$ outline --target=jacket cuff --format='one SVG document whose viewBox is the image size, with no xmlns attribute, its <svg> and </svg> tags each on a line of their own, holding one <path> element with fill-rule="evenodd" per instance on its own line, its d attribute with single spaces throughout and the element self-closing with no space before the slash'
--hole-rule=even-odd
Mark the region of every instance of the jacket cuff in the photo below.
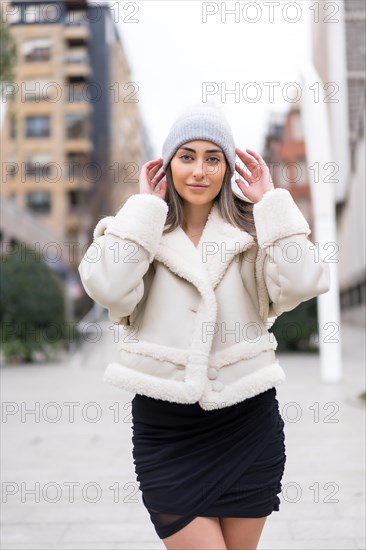
<svg viewBox="0 0 366 550">
<path fill-rule="evenodd" d="M 130 196 L 122 207 L 115 216 L 108 216 L 99 221 L 94 230 L 94 237 L 104 233 L 105 235 L 111 234 L 123 239 L 127 239 L 137 243 L 147 250 L 150 262 L 154 259 L 163 231 L 168 210 L 168 206 L 164 199 L 150 194 L 136 194 Z"/>
<path fill-rule="evenodd" d="M 302 234 L 309 235 L 311 231 L 308 223 L 298 206 L 296 204 L 288 190 L 284 188 L 276 188 L 265 193 L 260 201 L 254 204 L 253 209 L 253 213 L 257 236 L 257 240 L 260 247 L 268 246 L 276 240 L 296 234 Z"/>
<path fill-rule="evenodd" d="M 99 237 L 103 235 L 104 235 L 105 230 L 111 222 L 113 220 L 114 216 L 107 216 L 98 221 L 98 222 L 94 229 L 93 234 L 93 238 L 94 240 Z"/>
</svg>

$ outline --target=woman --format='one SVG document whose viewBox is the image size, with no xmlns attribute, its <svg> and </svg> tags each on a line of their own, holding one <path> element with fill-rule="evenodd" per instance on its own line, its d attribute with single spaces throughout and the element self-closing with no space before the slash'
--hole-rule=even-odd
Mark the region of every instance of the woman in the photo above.
<svg viewBox="0 0 366 550">
<path fill-rule="evenodd" d="M 260 155 L 249 149 L 245 151 L 236 148 L 230 127 L 219 108 L 196 106 L 182 114 L 172 126 L 163 146 L 163 157 L 144 164 L 140 176 L 140 193 L 129 198 L 117 214 L 101 219 L 94 230 L 94 240 L 78 268 L 87 294 L 108 309 L 110 319 L 117 324 L 121 335 L 117 360 L 107 366 L 104 380 L 135 394 L 132 403 L 134 464 L 144 503 L 157 533 L 168 549 L 256 549 L 267 516 L 279 510 L 281 483 L 285 462 L 284 425 L 276 395 L 276 386 L 285 380 L 285 375 L 275 356 L 276 340 L 268 330 L 277 316 L 302 302 L 329 290 L 329 268 L 323 259 L 315 261 L 307 222 L 286 189 L 274 188 L 268 168 Z M 233 193 L 230 180 L 236 170 L 246 183 L 235 179 L 245 198 Z M 234 161 L 237 154 L 244 167 Z"/>
</svg>

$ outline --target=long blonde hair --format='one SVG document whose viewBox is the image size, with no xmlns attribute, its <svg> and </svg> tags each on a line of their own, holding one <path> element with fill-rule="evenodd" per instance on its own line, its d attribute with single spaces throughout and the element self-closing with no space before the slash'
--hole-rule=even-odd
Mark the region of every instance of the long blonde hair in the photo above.
<svg viewBox="0 0 366 550">
<path fill-rule="evenodd" d="M 256 239 L 256 231 L 253 214 L 253 204 L 240 199 L 233 192 L 231 186 L 231 176 L 229 167 L 226 161 L 226 168 L 221 189 L 215 198 L 213 203 L 217 203 L 220 214 L 225 221 L 247 232 Z M 177 227 L 182 225 L 184 220 L 183 207 L 183 200 L 177 192 L 173 183 L 171 167 L 170 161 L 166 170 L 166 177 L 167 187 L 165 199 L 168 205 L 168 211 L 163 234 L 171 232 Z"/>
</svg>

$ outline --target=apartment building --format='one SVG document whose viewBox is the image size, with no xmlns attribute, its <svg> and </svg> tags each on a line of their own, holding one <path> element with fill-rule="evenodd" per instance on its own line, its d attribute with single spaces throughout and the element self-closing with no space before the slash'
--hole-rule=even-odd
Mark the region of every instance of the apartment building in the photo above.
<svg viewBox="0 0 366 550">
<path fill-rule="evenodd" d="M 365 212 L 366 197 L 365 188 L 365 172 L 366 160 L 365 127 L 366 107 L 365 103 L 366 81 L 366 3 L 362 0 L 344 0 L 337 3 L 337 22 L 332 24 L 321 18 L 312 24 L 313 50 L 313 63 L 324 84 L 331 83 L 336 93 L 333 102 L 327 101 L 334 161 L 338 164 L 337 183 L 335 187 L 336 204 L 336 216 L 339 250 L 339 273 L 341 308 L 342 318 L 365 327 L 366 299 L 366 235 Z"/>
<path fill-rule="evenodd" d="M 140 117 L 137 83 L 133 83 L 127 58 L 109 7 L 95 2 L 88 4 L 86 0 L 26 1 L 10 1 L 2 10 L 18 48 L 14 82 L 7 85 L 7 112 L 2 131 L 2 194 L 16 203 L 18 207 L 28 210 L 70 241 L 76 243 L 75 268 L 79 261 L 83 250 L 90 241 L 93 226 L 100 217 L 114 214 L 131 193 L 138 192 L 138 171 L 145 158 L 145 151 L 149 150 L 147 134 Z"/>
<path fill-rule="evenodd" d="M 323 9 L 322 15 L 312 21 L 313 63 L 323 84 L 325 96 L 324 102 L 328 111 L 330 137 L 333 157 L 329 161 L 329 175 L 334 181 L 334 191 L 336 202 L 336 213 L 338 256 L 339 262 L 338 269 L 340 292 L 341 314 L 343 319 L 362 326 L 366 325 L 366 230 L 365 215 L 366 193 L 365 171 L 366 161 L 365 125 L 366 111 L 365 98 L 366 84 L 366 4 L 363 0 L 342 0 L 337 3 L 337 14 L 331 23 Z M 317 166 L 307 166 L 304 140 L 301 122 L 301 104 L 294 103 L 286 115 L 273 113 L 265 140 L 264 157 L 271 169 L 275 184 L 288 189 L 314 231 L 308 170 L 317 170 Z"/>
<path fill-rule="evenodd" d="M 311 193 L 306 156 L 305 144 L 301 117 L 300 104 L 297 102 L 291 105 L 291 107 L 287 113 L 272 113 L 270 117 L 268 130 L 265 139 L 263 158 L 264 158 L 268 165 L 275 185 L 288 189 L 304 216 L 307 220 L 312 231 L 314 227 L 313 215 L 311 201 Z"/>
</svg>

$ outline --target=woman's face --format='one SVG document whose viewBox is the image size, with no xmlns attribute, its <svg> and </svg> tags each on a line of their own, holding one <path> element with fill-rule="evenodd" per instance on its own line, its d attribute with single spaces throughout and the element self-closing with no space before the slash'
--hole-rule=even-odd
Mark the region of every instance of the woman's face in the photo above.
<svg viewBox="0 0 366 550">
<path fill-rule="evenodd" d="M 213 201 L 220 191 L 223 181 L 226 169 L 226 162 L 224 154 L 221 148 L 211 141 L 195 140 L 183 144 L 176 152 L 171 161 L 171 168 L 174 186 L 177 192 L 183 199 L 190 203 L 198 205 L 207 203 Z"/>
</svg>

